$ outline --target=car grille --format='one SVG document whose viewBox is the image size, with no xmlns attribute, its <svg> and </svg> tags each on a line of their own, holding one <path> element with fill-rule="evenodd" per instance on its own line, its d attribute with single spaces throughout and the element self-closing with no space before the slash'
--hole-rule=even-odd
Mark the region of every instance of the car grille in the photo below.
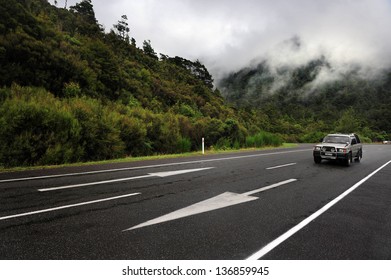
<svg viewBox="0 0 391 280">
<path fill-rule="evenodd" d="M 335 152 L 336 149 L 333 147 L 324 147 L 323 146 L 322 151 L 329 152 Z"/>
</svg>

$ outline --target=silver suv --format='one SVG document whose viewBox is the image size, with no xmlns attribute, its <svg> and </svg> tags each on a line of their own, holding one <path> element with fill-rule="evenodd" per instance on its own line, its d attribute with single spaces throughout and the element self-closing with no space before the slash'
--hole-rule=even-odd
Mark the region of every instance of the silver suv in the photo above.
<svg viewBox="0 0 391 280">
<path fill-rule="evenodd" d="M 322 143 L 315 146 L 313 150 L 313 155 L 315 163 L 321 163 L 322 159 L 329 160 L 335 160 L 343 162 L 345 165 L 349 166 L 354 158 L 358 163 L 362 158 L 363 153 L 362 150 L 362 145 L 358 135 L 354 134 L 330 134 L 323 138 Z"/>
</svg>

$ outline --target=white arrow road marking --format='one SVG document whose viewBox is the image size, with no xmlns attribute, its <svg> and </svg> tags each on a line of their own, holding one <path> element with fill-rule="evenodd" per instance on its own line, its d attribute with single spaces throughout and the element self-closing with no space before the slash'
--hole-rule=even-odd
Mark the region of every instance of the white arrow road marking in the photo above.
<svg viewBox="0 0 391 280">
<path fill-rule="evenodd" d="M 104 184 L 111 183 L 119 182 L 152 177 L 165 177 L 183 174 L 187 173 L 194 172 L 211 169 L 215 167 L 206 167 L 208 168 L 189 169 L 176 171 L 164 172 L 150 173 L 147 175 L 132 177 L 117 179 L 87 183 L 77 184 L 64 186 L 47 188 L 38 189 L 38 191 L 42 192 L 53 191 L 57 190 L 74 188 L 88 186 Z"/>
<path fill-rule="evenodd" d="M 8 216 L 0 217 L 0 220 L 5 220 L 15 218 L 32 215 L 48 212 L 56 211 L 58 210 L 70 208 L 92 204 L 118 199 L 142 194 L 140 193 L 132 193 L 130 194 L 129 194 L 118 196 L 102 199 L 74 204 L 62 206 L 51 208 L 45 209 L 29 212 L 12 215 Z"/>
<path fill-rule="evenodd" d="M 258 197 L 252 197 L 244 195 L 228 192 L 224 193 L 209 199 L 200 202 L 179 210 L 172 212 L 168 214 L 152 220 L 146 222 L 125 230 L 123 231 L 131 230 L 147 226 L 165 222 L 182 218 L 189 216 L 198 214 L 230 206 L 258 199 Z"/>
<path fill-rule="evenodd" d="M 260 192 L 268 190 L 286 184 L 296 181 L 296 179 L 290 179 L 285 181 L 284 181 L 265 187 L 251 191 L 242 194 L 238 194 L 230 192 L 226 192 L 217 196 L 211 198 L 189 206 L 178 210 L 157 218 L 127 229 L 122 231 L 127 231 L 148 226 L 165 222 L 182 218 L 202 213 L 219 209 L 255 200 L 260 198 L 251 196 L 250 195 Z"/>
</svg>

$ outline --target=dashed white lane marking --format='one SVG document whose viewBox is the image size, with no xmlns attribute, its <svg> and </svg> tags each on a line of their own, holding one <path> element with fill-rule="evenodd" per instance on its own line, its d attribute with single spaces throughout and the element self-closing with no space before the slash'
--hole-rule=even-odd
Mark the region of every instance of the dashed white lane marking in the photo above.
<svg viewBox="0 0 391 280">
<path fill-rule="evenodd" d="M 144 175 L 140 176 L 124 178 L 109 180 L 92 182 L 88 183 L 77 184 L 64 186 L 38 189 L 39 192 L 43 192 L 60 190 L 65 189 L 75 188 L 87 186 L 98 185 L 110 183 L 114 183 L 119 182 L 145 178 L 152 177 L 165 177 L 194 172 L 210 169 L 214 167 L 207 167 L 209 168 L 190 169 L 174 171 L 165 172 L 149 173 L 148 175 Z"/>
<path fill-rule="evenodd" d="M 0 183 L 23 181 L 43 179 L 47 179 L 65 177 L 85 175 L 104 173 L 117 172 L 122 171 L 142 169 L 152 168 L 181 165 L 201 163 L 237 159 L 266 156 L 283 154 L 292 153 L 305 152 L 313 150 L 311 149 L 301 149 L 299 150 L 285 151 L 261 154 L 257 154 L 242 156 L 230 157 L 214 159 L 205 160 L 201 160 L 182 162 L 162 164 L 152 165 L 133 167 L 122 168 L 101 170 L 97 170 L 93 171 L 72 173 L 51 175 L 30 177 L 19 178 L 7 179 L 0 180 Z"/>
<path fill-rule="evenodd" d="M 286 232 L 276 239 L 271 242 L 254 254 L 247 258 L 247 260 L 257 260 L 261 258 L 296 233 L 318 217 L 329 209 L 349 194 L 381 170 L 389 164 L 391 163 L 391 160 L 361 180 L 339 196 L 327 204 L 319 210 Z"/>
<path fill-rule="evenodd" d="M 289 164 L 280 165 L 266 168 L 266 170 L 269 170 L 276 169 L 289 166 L 295 165 L 298 163 L 287 163 Z"/>
<path fill-rule="evenodd" d="M 90 201 L 79 203 L 67 205 L 51 208 L 28 212 L 17 214 L 1 217 L 0 216 L 0 220 L 4 220 L 16 218 L 26 216 L 32 215 L 49 212 L 70 208 L 82 206 L 92 204 L 108 201 L 113 200 L 129 197 L 139 195 L 142 193 L 132 193 L 130 194 L 129 194 L 102 199 Z"/>
<path fill-rule="evenodd" d="M 266 191 L 283 185 L 291 183 L 297 181 L 297 179 L 290 179 L 277 183 L 273 184 L 269 186 L 260 188 L 252 191 L 249 191 L 245 193 L 242 194 L 245 195 L 249 196 L 257 193 Z"/>
</svg>

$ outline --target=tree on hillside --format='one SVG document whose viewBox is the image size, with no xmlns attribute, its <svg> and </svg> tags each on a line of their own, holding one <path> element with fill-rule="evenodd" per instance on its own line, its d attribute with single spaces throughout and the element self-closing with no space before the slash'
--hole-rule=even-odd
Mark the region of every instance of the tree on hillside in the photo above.
<svg viewBox="0 0 391 280">
<path fill-rule="evenodd" d="M 131 40 L 131 45 L 134 47 L 136 47 L 136 42 L 135 38 L 132 37 Z"/>
<path fill-rule="evenodd" d="M 214 81 L 211 74 L 210 74 L 205 66 L 198 60 L 197 60 L 191 65 L 193 66 L 191 70 L 192 74 L 194 75 L 201 80 L 211 89 L 213 88 L 213 81 Z"/>
<path fill-rule="evenodd" d="M 117 24 L 114 25 L 115 30 L 116 29 L 118 37 L 125 41 L 129 43 L 129 34 L 130 28 L 127 26 L 129 25 L 127 21 L 128 21 L 128 19 L 126 15 L 122 15 L 121 17 L 121 21 L 120 19 Z"/>
<path fill-rule="evenodd" d="M 158 59 L 158 57 L 156 53 L 152 47 L 151 45 L 151 41 L 149 40 L 144 40 L 143 45 L 143 50 L 145 54 L 154 58 Z"/>
<path fill-rule="evenodd" d="M 176 56 L 173 58 L 166 56 L 165 59 L 174 64 L 181 67 L 187 69 L 194 76 L 200 80 L 203 81 L 206 86 L 211 89 L 213 88 L 213 83 L 214 81 L 211 74 L 210 74 L 205 66 L 198 60 L 194 62 L 191 61 L 178 56 Z"/>
<path fill-rule="evenodd" d="M 360 131 L 363 126 L 363 124 L 362 120 L 358 117 L 353 108 L 349 108 L 349 109 L 345 111 L 339 120 L 338 120 L 336 129 L 338 132 L 345 133 L 351 133 L 355 132 L 356 133 Z"/>
<path fill-rule="evenodd" d="M 71 12 L 77 13 L 83 16 L 91 23 L 97 23 L 97 21 L 95 17 L 95 13 L 93 9 L 93 6 L 91 0 L 82 0 L 81 2 L 76 4 L 75 6 L 71 6 L 70 9 Z"/>
<path fill-rule="evenodd" d="M 74 13 L 80 17 L 78 18 L 80 22 L 77 23 L 78 29 L 79 32 L 83 34 L 90 35 L 91 35 L 98 32 L 103 30 L 103 28 L 99 25 L 97 20 L 95 16 L 95 14 L 91 0 L 83 0 L 79 3 L 78 3 L 74 6 L 70 6 L 70 11 Z"/>
</svg>

